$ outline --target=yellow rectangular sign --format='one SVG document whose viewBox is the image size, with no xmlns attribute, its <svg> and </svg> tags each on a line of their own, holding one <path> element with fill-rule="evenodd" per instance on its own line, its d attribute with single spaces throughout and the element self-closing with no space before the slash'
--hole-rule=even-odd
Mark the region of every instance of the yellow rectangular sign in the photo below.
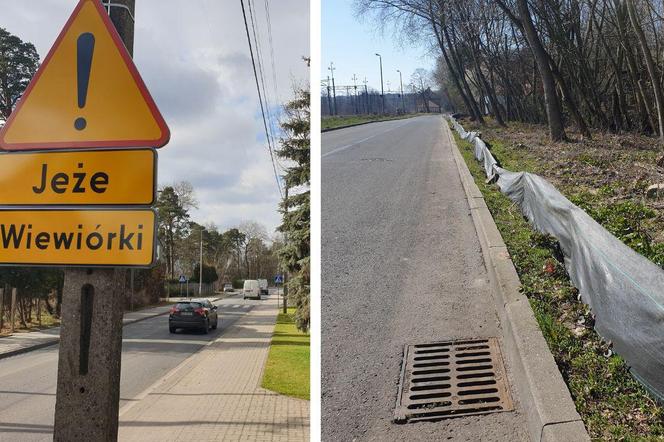
<svg viewBox="0 0 664 442">
<path fill-rule="evenodd" d="M 156 226 L 156 213 L 151 209 L 139 210 L 32 210 L 6 209 L 0 211 L 0 265 L 75 266 L 124 266 L 149 267 L 153 265 L 155 260 Z"/>
<path fill-rule="evenodd" d="M 33 205 L 150 205 L 154 203 L 156 183 L 156 152 L 150 148 L 141 150 L 122 150 L 34 153 L 20 153 L 0 154 L 0 206 Z"/>
</svg>

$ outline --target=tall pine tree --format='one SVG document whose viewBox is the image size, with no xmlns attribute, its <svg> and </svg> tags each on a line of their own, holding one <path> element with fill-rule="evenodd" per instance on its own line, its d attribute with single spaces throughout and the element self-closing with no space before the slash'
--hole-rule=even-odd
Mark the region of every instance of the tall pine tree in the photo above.
<svg viewBox="0 0 664 442">
<path fill-rule="evenodd" d="M 305 331 L 309 329 L 310 321 L 310 91 L 302 89 L 296 91 L 295 98 L 285 105 L 286 120 L 281 124 L 284 135 L 280 141 L 281 147 L 277 152 L 278 156 L 287 161 L 289 166 L 284 176 L 285 185 L 288 190 L 287 197 L 280 203 L 284 221 L 278 230 L 285 235 L 285 243 L 279 254 L 281 262 L 288 272 L 289 278 L 287 282 L 288 298 L 296 307 L 296 322 L 299 329 Z"/>
</svg>

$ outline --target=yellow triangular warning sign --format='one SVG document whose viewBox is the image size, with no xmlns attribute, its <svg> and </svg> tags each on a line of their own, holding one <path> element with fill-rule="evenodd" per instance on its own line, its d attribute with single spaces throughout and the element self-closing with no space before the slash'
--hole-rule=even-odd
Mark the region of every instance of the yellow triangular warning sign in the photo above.
<svg viewBox="0 0 664 442">
<path fill-rule="evenodd" d="M 170 134 L 167 126 L 143 82 L 132 60 L 99 0 L 81 0 L 13 112 L 0 133 L 0 148 L 7 150 L 120 147 L 161 147 L 168 142 Z"/>
</svg>

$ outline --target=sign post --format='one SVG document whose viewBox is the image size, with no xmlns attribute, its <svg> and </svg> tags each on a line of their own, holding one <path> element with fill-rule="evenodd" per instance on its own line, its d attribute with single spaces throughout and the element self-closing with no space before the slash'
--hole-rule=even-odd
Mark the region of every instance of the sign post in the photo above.
<svg viewBox="0 0 664 442">
<path fill-rule="evenodd" d="M 150 268 L 156 262 L 157 226 L 156 214 L 152 207 L 156 194 L 157 148 L 164 146 L 171 137 L 168 128 L 132 61 L 135 0 L 116 0 L 102 4 L 102 0 L 79 0 L 78 4 L 0 133 L 0 149 L 10 152 L 0 156 L 0 265 L 32 265 L 66 267 L 61 316 L 62 320 L 55 414 L 54 441 L 117 441 L 123 317 L 127 268 Z"/>
<path fill-rule="evenodd" d="M 277 287 L 277 299 L 278 303 L 277 307 L 279 310 L 280 306 L 280 285 L 283 284 L 283 275 L 280 274 L 275 276 L 274 280 Z"/>
<path fill-rule="evenodd" d="M 180 298 L 182 298 L 182 285 L 186 283 L 187 283 L 187 298 L 188 296 L 188 282 L 187 278 L 183 275 L 181 275 L 179 279 L 180 287 Z"/>
</svg>

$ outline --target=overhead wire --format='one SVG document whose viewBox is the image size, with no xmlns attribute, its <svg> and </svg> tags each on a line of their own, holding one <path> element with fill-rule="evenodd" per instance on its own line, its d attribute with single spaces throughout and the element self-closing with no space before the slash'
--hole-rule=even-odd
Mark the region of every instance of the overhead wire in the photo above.
<svg viewBox="0 0 664 442">
<path fill-rule="evenodd" d="M 263 98 L 263 94 L 261 91 L 259 77 L 254 56 L 254 52 L 252 46 L 251 39 L 247 17 L 244 0 L 240 0 L 244 21 L 245 27 L 250 53 L 255 80 L 259 99 L 264 128 L 266 135 L 274 175 L 280 195 L 283 199 L 283 194 L 277 170 L 270 132 L 268 126 Z M 248 0 L 250 5 L 251 5 L 250 0 Z"/>
<path fill-rule="evenodd" d="M 271 59 L 273 86 L 276 100 L 279 102 L 280 98 L 278 87 L 277 74 L 275 63 L 274 49 L 272 33 L 272 29 L 270 11 L 269 4 L 268 0 L 264 0 L 265 14 L 268 33 L 268 38 L 270 50 L 270 59 Z"/>
<path fill-rule="evenodd" d="M 263 53 L 261 46 L 260 29 L 257 29 L 258 16 L 256 13 L 255 4 L 252 0 L 248 0 L 250 19 L 254 40 L 256 52 L 256 58 L 258 62 L 258 71 L 260 80 L 262 87 L 263 98 L 265 103 L 268 123 L 272 144 L 274 146 L 276 146 L 275 135 L 276 130 L 275 127 L 273 113 L 273 109 L 265 82 L 265 73 L 263 58 Z"/>
<path fill-rule="evenodd" d="M 270 58 L 272 70 L 272 75 L 273 87 L 274 95 L 276 103 L 280 103 L 280 97 L 278 85 L 276 65 L 275 66 L 274 46 L 273 42 L 270 9 L 268 0 L 264 0 L 265 16 L 266 22 L 266 26 L 268 33 L 268 39 L 270 51 Z M 271 119 L 272 124 L 278 124 L 278 121 L 273 121 L 276 119 Z M 286 168 L 282 166 L 282 170 L 286 171 Z M 273 131 L 276 132 L 276 131 L 273 126 Z"/>
</svg>

